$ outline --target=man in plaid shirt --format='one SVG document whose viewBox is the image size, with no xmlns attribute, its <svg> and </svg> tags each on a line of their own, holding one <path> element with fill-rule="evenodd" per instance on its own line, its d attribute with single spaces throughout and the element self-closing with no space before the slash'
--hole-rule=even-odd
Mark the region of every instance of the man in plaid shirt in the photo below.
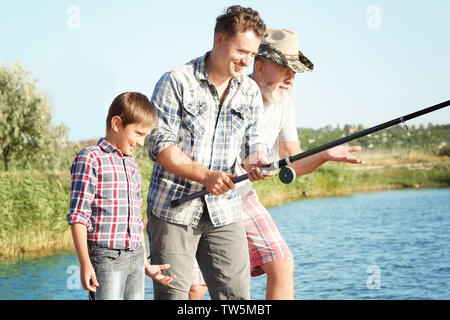
<svg viewBox="0 0 450 320">
<path fill-rule="evenodd" d="M 267 147 L 262 140 L 262 96 L 255 82 L 243 74 L 244 69 L 252 64 L 261 40 L 265 34 L 265 25 L 258 13 L 250 8 L 232 6 L 222 15 L 217 18 L 213 49 L 198 60 L 164 74 L 156 85 L 152 98 L 157 116 L 157 125 L 151 136 L 148 146 L 149 156 L 155 161 L 148 196 L 149 233 L 152 264 L 170 263 L 173 267 L 167 272 L 178 275 L 168 286 L 162 286 L 154 281 L 155 299 L 187 299 L 196 257 L 209 288 L 212 299 L 249 299 L 249 261 L 246 238 L 242 222 L 242 203 L 231 179 L 236 175 L 236 163 L 242 142 L 245 147 L 246 157 L 244 165 L 251 181 L 263 179 L 266 175 L 258 167 L 267 162 Z M 204 187 L 211 193 L 175 208 L 170 207 L 171 201 L 200 190 Z"/>
</svg>

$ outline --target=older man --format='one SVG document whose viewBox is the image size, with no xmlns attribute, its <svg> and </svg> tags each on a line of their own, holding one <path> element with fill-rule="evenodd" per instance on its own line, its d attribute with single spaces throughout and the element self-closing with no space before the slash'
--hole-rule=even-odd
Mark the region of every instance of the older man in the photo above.
<svg viewBox="0 0 450 320">
<path fill-rule="evenodd" d="M 290 91 L 294 83 L 295 74 L 313 70 L 313 64 L 300 52 L 297 35 L 292 31 L 281 29 L 269 29 L 266 37 L 262 42 L 254 63 L 254 68 L 251 78 L 256 81 L 262 93 L 264 104 L 264 141 L 272 150 L 272 161 L 287 157 L 301 152 L 300 144 L 296 128 L 293 103 L 290 97 Z M 243 199 L 244 221 L 247 236 L 251 266 L 251 276 L 257 276 L 267 273 L 266 299 L 294 299 L 294 283 L 293 276 L 294 264 L 292 255 L 289 249 L 268 212 L 261 203 L 249 180 L 235 185 Z M 314 171 L 327 161 L 336 161 L 354 163 L 362 162 L 349 153 L 360 150 L 360 147 L 339 146 L 295 162 L 291 166 L 295 171 L 297 176 L 309 173 Z M 201 275 L 194 273 L 194 279 L 190 295 L 192 299 L 202 298 L 207 288 L 202 285 Z M 241 174 L 245 172 L 241 167 L 238 173 Z"/>
</svg>

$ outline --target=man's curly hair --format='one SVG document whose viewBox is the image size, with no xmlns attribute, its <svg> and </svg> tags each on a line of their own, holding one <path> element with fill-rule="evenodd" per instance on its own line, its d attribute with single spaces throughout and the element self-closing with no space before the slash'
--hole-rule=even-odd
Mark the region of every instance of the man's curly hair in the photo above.
<svg viewBox="0 0 450 320">
<path fill-rule="evenodd" d="M 259 15 L 259 13 L 251 8 L 245 8 L 239 5 L 235 5 L 227 8 L 224 13 L 216 18 L 216 23 L 214 31 L 214 34 L 222 33 L 228 37 L 233 37 L 239 32 L 245 32 L 249 30 L 253 30 L 258 37 L 262 39 L 266 36 L 266 26 L 264 22 Z"/>
</svg>

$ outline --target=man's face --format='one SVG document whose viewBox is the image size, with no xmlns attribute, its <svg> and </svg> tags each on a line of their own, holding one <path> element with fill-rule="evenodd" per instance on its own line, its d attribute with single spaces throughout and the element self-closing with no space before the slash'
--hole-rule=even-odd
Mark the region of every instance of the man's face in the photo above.
<svg viewBox="0 0 450 320">
<path fill-rule="evenodd" d="M 235 78 L 241 76 L 245 69 L 251 65 L 258 50 L 260 43 L 260 38 L 256 35 L 254 31 L 250 30 L 245 32 L 239 32 L 232 37 L 228 37 L 222 34 L 219 34 L 220 40 L 219 47 L 222 64 L 222 70 L 228 77 Z"/>
<path fill-rule="evenodd" d="M 261 80 L 259 84 L 261 92 L 263 96 L 264 100 L 273 103 L 279 103 L 283 102 L 286 97 L 289 96 L 292 87 L 294 83 L 295 76 L 295 72 L 289 68 L 285 67 L 274 62 L 268 59 L 264 59 L 262 66 L 261 73 Z"/>
</svg>

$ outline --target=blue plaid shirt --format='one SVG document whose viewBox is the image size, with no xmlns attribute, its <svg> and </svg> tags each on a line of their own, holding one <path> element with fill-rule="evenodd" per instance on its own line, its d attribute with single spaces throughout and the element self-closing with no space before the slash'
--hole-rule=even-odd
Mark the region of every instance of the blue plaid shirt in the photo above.
<svg viewBox="0 0 450 320">
<path fill-rule="evenodd" d="M 216 88 L 209 79 L 204 63 L 209 52 L 195 62 L 189 63 L 164 74 L 158 82 L 152 96 L 152 103 L 156 110 L 157 118 L 156 126 L 151 135 L 148 145 L 149 156 L 154 160 L 160 152 L 172 145 L 176 145 L 191 159 L 211 170 L 236 174 L 236 163 L 242 144 L 247 156 L 255 151 L 264 151 L 267 155 L 268 149 L 262 140 L 263 100 L 257 84 L 245 75 L 231 79 L 228 93 L 221 106 Z M 196 182 L 175 176 L 155 161 L 148 196 L 148 210 L 163 220 L 184 225 L 197 226 L 203 211 L 203 199 L 197 198 L 172 209 L 170 205 L 171 201 L 201 190 L 204 186 Z M 234 188 L 221 196 L 208 195 L 204 198 L 213 224 L 217 227 L 233 223 L 241 218 L 242 210 L 241 198 Z"/>
</svg>

